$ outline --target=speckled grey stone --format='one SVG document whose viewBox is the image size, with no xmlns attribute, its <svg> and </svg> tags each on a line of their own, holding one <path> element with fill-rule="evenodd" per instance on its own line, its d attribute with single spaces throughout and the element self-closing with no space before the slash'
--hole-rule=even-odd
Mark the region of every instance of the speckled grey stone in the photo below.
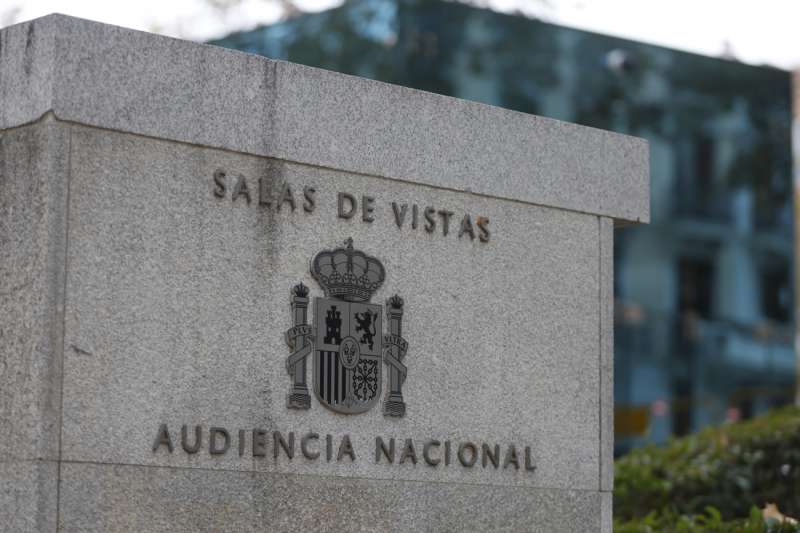
<svg viewBox="0 0 800 533">
<path fill-rule="evenodd" d="M 51 110 L 61 119 L 95 126 L 311 164 L 613 217 L 619 221 L 649 221 L 649 195 L 647 146 L 644 140 L 326 71 L 53 14 L 3 31 L 1 38 L 0 129 L 29 122 Z"/>
<path fill-rule="evenodd" d="M 56 53 L 54 49 L 54 27 L 55 17 L 46 17 L 34 23 L 24 23 L 5 28 L 0 31 L 0 130 L 18 126 L 37 120 L 53 107 L 53 63 Z"/>
<path fill-rule="evenodd" d="M 63 332 L 63 301 L 66 227 L 68 127 L 49 118 L 38 124 L 0 132 L 0 274 L 0 429 L 0 460 L 21 459 L 57 459 L 60 428 L 60 380 Z"/>
<path fill-rule="evenodd" d="M 600 530 L 603 533 L 613 533 L 613 496 L 612 492 L 606 491 L 601 491 L 600 496 L 600 514 L 601 518 L 600 523 L 601 527 Z"/>
<path fill-rule="evenodd" d="M 57 500 L 58 462 L 33 460 L 29 461 L 3 460 L 0 464 L 0 530 L 5 532 L 28 533 L 56 532 L 57 520 Z"/>
<path fill-rule="evenodd" d="M 0 37 L 0 338 L 0 522 L 22 530 L 106 531 L 315 529 L 390 530 L 610 531 L 613 476 L 613 226 L 648 218 L 647 146 L 640 140 L 356 78 L 56 15 L 2 30 Z M 308 271 L 309 260 L 322 249 L 340 245 L 346 237 L 385 264 L 388 279 L 372 298 L 376 304 L 397 293 L 406 300 L 402 334 L 409 342 L 405 419 L 386 418 L 378 407 L 356 417 L 332 413 L 312 397 L 309 411 L 288 410 L 285 331 L 291 326 L 289 288 L 302 280 L 317 297 L 323 293 Z M 253 456 L 251 429 L 333 436 L 334 458 L 275 457 L 269 438 L 265 457 Z M 531 448 L 535 471 L 459 465 L 455 448 L 464 441 Z M 375 438 L 396 438 L 398 451 L 409 437 L 419 453 L 429 438 L 453 443 L 451 464 L 375 462 Z M 448 235 L 421 229 L 395 225 L 392 202 L 455 212 Z M 258 206 L 258 179 L 265 176 L 275 186 L 288 181 L 295 189 L 296 210 Z M 374 222 L 336 217 L 336 193 L 375 197 Z M 462 214 L 490 219 L 490 243 L 457 235 Z M 212 426 L 227 428 L 233 440 L 227 454 L 210 454 L 207 433 Z M 205 428 L 199 453 L 184 452 L 179 433 L 183 424 Z M 234 180 L 241 175 L 249 181 L 251 201 L 230 199 Z M 357 460 L 337 460 L 335 450 L 344 434 L 351 438 Z M 167 423 L 175 448 L 152 447 L 159 425 Z M 217 198 L 213 174 L 221 168 L 227 175 L 228 192 Z M 303 210 L 302 187 L 316 189 L 316 210 Z"/>
<path fill-rule="evenodd" d="M 614 355 L 613 351 L 614 319 L 614 258 L 613 249 L 614 227 L 613 221 L 606 217 L 598 217 L 599 222 L 600 272 L 600 432 L 600 491 L 613 491 L 614 479 Z"/>
<path fill-rule="evenodd" d="M 601 532 L 600 493 L 594 492 L 460 484 L 423 483 L 259 473 L 215 471 L 181 468 L 147 468 L 116 465 L 75 464 L 64 462 L 62 474 L 60 532 L 167 531 L 171 532 L 308 531 L 360 531 L 383 532 L 397 531 L 476 532 L 493 531 L 508 532 Z"/>
<path fill-rule="evenodd" d="M 66 325 L 62 457 L 67 460 L 296 473 L 317 475 L 597 490 L 599 474 L 599 258 L 598 217 L 213 150 L 73 125 Z M 409 409 L 404 419 L 384 418 L 379 407 L 358 416 L 335 415 L 313 400 L 310 411 L 287 410 L 284 400 L 291 383 L 284 366 L 288 351 L 282 336 L 291 325 L 289 288 L 300 281 L 312 288 L 312 297 L 323 294 L 308 272 L 309 261 L 319 250 L 335 246 L 351 235 L 357 247 L 382 259 L 388 278 L 372 300 L 379 303 L 396 292 L 406 300 L 403 333 L 411 345 L 406 361 L 410 374 L 403 391 Z M 251 428 L 351 436 L 358 458 L 355 464 L 253 456 L 248 442 L 242 458 L 234 445 L 226 455 L 150 449 L 160 423 L 166 423 L 177 437 L 182 424 L 225 427 L 232 432 Z M 532 446 L 535 473 L 479 467 L 374 464 L 374 437 L 414 438 L 418 447 L 430 438 Z M 307 184 L 317 189 L 318 208 L 312 213 L 273 210 L 213 195 L 213 172 L 219 168 L 251 178 L 270 173 L 300 189 Z M 390 203 L 395 200 L 489 217 L 493 234 L 490 243 L 395 226 Z M 336 217 L 336 194 L 341 190 L 375 197 L 375 222 Z"/>
</svg>

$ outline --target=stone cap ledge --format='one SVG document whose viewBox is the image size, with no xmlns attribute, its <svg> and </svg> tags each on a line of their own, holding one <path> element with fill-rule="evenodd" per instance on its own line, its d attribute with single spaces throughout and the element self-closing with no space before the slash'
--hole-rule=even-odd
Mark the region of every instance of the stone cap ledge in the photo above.
<svg viewBox="0 0 800 533">
<path fill-rule="evenodd" d="M 55 14 L 0 30 L 0 130 L 35 121 L 50 110 L 64 121 L 298 162 L 611 217 L 620 223 L 649 222 L 649 178 L 647 142 L 635 138 L 504 109 L 225 49 Z"/>
</svg>

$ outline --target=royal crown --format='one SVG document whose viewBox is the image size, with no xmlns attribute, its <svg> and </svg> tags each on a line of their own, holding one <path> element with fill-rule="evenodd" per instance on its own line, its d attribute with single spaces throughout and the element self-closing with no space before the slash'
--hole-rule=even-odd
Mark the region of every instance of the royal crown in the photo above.
<svg viewBox="0 0 800 533">
<path fill-rule="evenodd" d="M 319 283 L 329 298 L 336 298 L 347 301 L 356 302 L 369 301 L 372 295 L 381 285 L 385 278 L 385 271 L 379 260 L 353 248 L 352 238 L 348 238 L 344 243 L 345 247 L 321 251 L 314 258 L 311 265 L 311 274 Z"/>
</svg>

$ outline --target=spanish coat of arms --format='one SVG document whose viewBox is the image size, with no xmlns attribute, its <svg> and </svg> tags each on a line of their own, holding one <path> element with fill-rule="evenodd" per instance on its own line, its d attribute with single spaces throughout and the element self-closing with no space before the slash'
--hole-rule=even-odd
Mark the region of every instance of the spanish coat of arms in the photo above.
<svg viewBox="0 0 800 533">
<path fill-rule="evenodd" d="M 386 416 L 402 417 L 406 413 L 401 389 L 408 370 L 402 362 L 407 350 L 407 343 L 402 337 L 403 299 L 396 295 L 386 301 L 387 334 L 383 334 L 383 310 L 380 304 L 369 303 L 372 296 L 385 280 L 385 269 L 379 260 L 353 248 L 353 239 L 347 239 L 342 247 L 319 252 L 311 262 L 311 273 L 323 289 L 326 297 L 314 297 L 314 320 L 308 324 L 309 288 L 301 283 L 292 288 L 291 298 L 294 326 L 286 332 L 286 341 L 292 353 L 286 360 L 286 368 L 294 383 L 287 397 L 287 407 L 295 409 L 310 409 L 310 398 L 306 377 L 307 357 L 313 360 L 313 389 L 320 403 L 337 413 L 354 414 L 367 411 L 377 402 L 381 394 L 383 363 L 388 367 L 388 389 L 383 411 Z"/>
</svg>

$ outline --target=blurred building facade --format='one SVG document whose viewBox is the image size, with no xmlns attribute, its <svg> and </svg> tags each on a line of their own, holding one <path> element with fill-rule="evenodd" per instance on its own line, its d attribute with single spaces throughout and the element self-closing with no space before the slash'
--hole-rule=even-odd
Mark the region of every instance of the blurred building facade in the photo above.
<svg viewBox="0 0 800 533">
<path fill-rule="evenodd" d="M 616 280 L 615 383 L 617 451 L 694 431 L 705 425 L 748 417 L 774 406 L 793 402 L 796 365 L 793 346 L 793 224 L 791 150 L 791 80 L 788 72 L 697 55 L 572 29 L 441 0 L 359 0 L 336 9 L 229 36 L 213 44 L 646 138 L 650 142 L 652 224 L 616 231 L 615 260 Z"/>
</svg>

